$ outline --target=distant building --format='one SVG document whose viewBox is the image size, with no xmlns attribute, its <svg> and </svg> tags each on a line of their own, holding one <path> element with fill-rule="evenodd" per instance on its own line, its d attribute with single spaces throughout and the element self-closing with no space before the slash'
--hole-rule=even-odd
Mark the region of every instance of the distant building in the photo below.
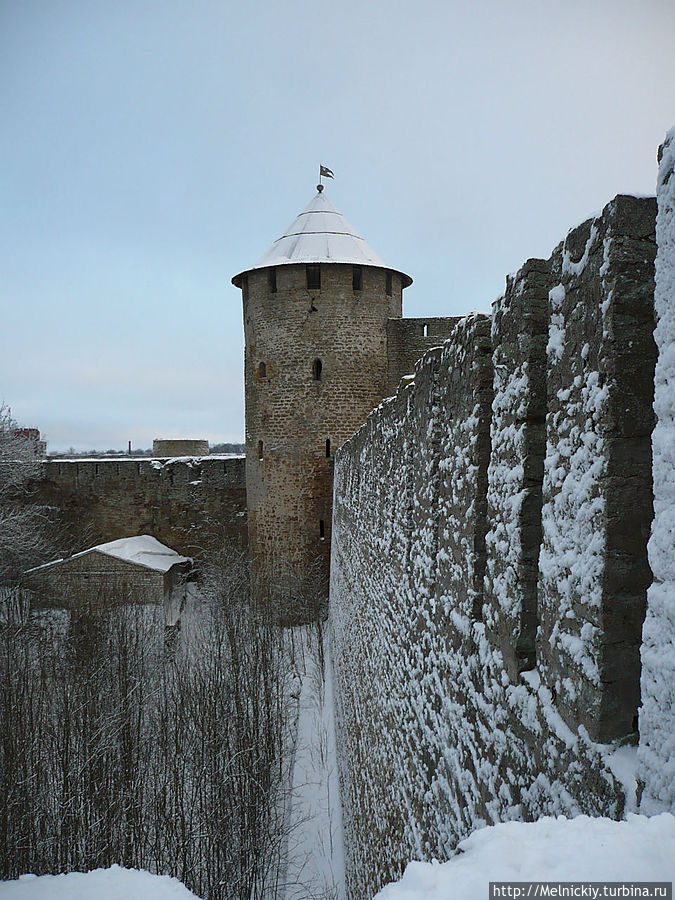
<svg viewBox="0 0 675 900">
<path fill-rule="evenodd" d="M 196 456 L 200 457 L 209 455 L 209 445 L 207 440 L 201 439 L 153 439 L 153 457 L 164 458 L 191 456 Z"/>
<path fill-rule="evenodd" d="M 175 609 L 180 603 L 191 561 L 147 534 L 104 543 L 64 559 L 60 559 L 34 568 L 25 573 L 24 584 L 33 594 L 35 606 L 61 606 L 71 609 L 88 609 L 126 603 L 141 604 L 164 604 L 168 620 L 175 619 Z"/>
<path fill-rule="evenodd" d="M 44 458 L 46 455 L 46 449 L 47 445 L 46 441 L 42 440 L 39 429 L 34 427 L 16 427 L 12 429 L 12 436 L 26 443 L 27 447 L 36 458 Z"/>
</svg>

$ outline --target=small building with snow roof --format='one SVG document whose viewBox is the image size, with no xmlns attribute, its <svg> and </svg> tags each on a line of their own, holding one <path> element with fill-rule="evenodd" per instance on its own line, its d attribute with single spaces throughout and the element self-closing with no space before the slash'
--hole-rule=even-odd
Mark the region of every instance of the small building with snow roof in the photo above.
<svg viewBox="0 0 675 900">
<path fill-rule="evenodd" d="M 61 606 L 70 609 L 82 609 L 103 608 L 125 603 L 142 604 L 164 604 L 168 617 L 172 617 L 178 594 L 183 594 L 185 582 L 191 566 L 191 561 L 149 535 L 141 535 L 107 542 L 70 556 L 28 570 L 24 576 L 24 585 L 31 593 L 34 606 Z"/>
</svg>

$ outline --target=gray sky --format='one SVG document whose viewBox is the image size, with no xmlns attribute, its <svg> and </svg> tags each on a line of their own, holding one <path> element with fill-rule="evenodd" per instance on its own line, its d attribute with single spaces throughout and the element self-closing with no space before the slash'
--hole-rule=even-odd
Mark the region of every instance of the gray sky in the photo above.
<svg viewBox="0 0 675 900">
<path fill-rule="evenodd" d="M 243 439 L 243 337 L 240 295 L 229 278 L 254 262 L 312 198 L 320 161 L 336 171 L 325 192 L 386 262 L 412 275 L 415 284 L 405 293 L 404 315 L 453 315 L 488 307 L 503 288 L 505 275 L 531 256 L 547 256 L 567 231 L 621 192 L 654 193 L 657 147 L 675 120 L 675 4 L 670 0 L 509 0 L 308 1 L 203 0 L 3 0 L 0 15 L 0 395 L 20 422 L 40 426 L 52 449 L 149 447 L 153 437 L 208 437 L 211 441 Z"/>
</svg>

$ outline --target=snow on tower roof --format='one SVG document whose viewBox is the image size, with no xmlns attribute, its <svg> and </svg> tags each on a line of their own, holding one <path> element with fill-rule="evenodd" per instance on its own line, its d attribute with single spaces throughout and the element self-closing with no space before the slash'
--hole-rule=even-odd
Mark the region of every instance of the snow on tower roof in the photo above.
<svg viewBox="0 0 675 900">
<path fill-rule="evenodd" d="M 263 268 L 292 264 L 317 263 L 338 263 L 371 266 L 386 269 L 390 268 L 372 249 L 322 192 L 318 192 L 302 212 L 256 263 L 233 277 L 232 281 L 238 288 L 241 283 L 241 277 L 247 272 Z M 412 284 L 412 278 L 401 272 L 404 288 Z"/>
</svg>

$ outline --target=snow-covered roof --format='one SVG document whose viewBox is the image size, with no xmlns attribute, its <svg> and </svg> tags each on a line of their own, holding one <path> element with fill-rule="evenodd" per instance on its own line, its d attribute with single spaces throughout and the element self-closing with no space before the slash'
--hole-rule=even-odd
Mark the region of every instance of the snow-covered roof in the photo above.
<svg viewBox="0 0 675 900">
<path fill-rule="evenodd" d="M 302 263 L 339 263 L 370 266 L 387 269 L 391 268 L 384 262 L 322 192 L 318 192 L 293 222 L 256 263 L 233 277 L 232 282 L 239 287 L 244 273 L 263 268 Z M 404 288 L 412 284 L 412 278 L 401 272 Z"/>
<path fill-rule="evenodd" d="M 189 562 L 188 558 L 182 556 L 172 549 L 162 544 L 152 536 L 145 535 L 120 539 L 95 546 L 65 559 L 60 559 L 34 568 L 28 571 L 32 572 L 62 563 L 94 552 L 98 552 L 110 556 L 157 571 L 166 572 L 174 565 L 178 563 Z"/>
</svg>

